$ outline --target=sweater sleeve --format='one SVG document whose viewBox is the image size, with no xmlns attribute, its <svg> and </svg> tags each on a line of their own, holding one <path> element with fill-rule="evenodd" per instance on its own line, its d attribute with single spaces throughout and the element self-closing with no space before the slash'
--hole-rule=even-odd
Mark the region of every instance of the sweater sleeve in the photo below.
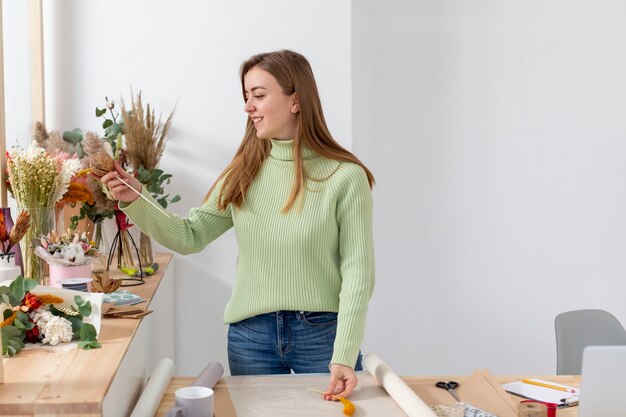
<svg viewBox="0 0 626 417">
<path fill-rule="evenodd" d="M 354 367 L 356 363 L 360 347 L 364 336 L 365 322 L 368 305 L 374 288 L 375 278 L 372 220 L 372 196 L 367 177 L 364 170 L 356 164 L 342 164 L 348 171 L 342 181 L 342 186 L 339 192 L 337 207 L 337 219 L 339 230 L 339 243 L 340 269 L 342 281 L 339 299 L 338 324 L 331 363 L 336 363 Z"/>
<path fill-rule="evenodd" d="M 188 217 L 184 218 L 157 208 L 150 204 L 141 197 L 129 204 L 120 203 L 120 207 L 143 232 L 153 238 L 162 245 L 183 255 L 198 252 L 233 226 L 230 208 L 223 211 L 217 210 L 217 198 L 219 191 L 217 186 L 207 202 L 201 207 L 191 209 Z M 158 205 L 146 189 L 142 186 L 142 195 L 153 201 Z"/>
</svg>

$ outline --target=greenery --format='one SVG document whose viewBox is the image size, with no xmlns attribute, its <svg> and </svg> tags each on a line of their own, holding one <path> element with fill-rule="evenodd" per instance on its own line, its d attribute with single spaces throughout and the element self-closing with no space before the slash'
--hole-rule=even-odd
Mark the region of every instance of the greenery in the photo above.
<svg viewBox="0 0 626 417">
<path fill-rule="evenodd" d="M 163 196 L 164 192 L 164 185 L 170 183 L 171 174 L 167 174 L 162 170 L 157 168 L 150 170 L 145 169 L 143 166 L 139 166 L 137 178 L 146 188 L 163 208 L 167 208 L 168 204 L 175 203 L 180 200 L 180 196 L 176 195 L 169 200 L 168 203 L 169 194 Z"/>
<path fill-rule="evenodd" d="M 103 108 L 95 107 L 95 116 L 103 119 L 101 126 L 104 130 L 104 141 L 108 142 L 113 152 L 113 157 L 125 168 L 129 168 L 163 208 L 180 200 L 180 195 L 171 196 L 165 192 L 165 186 L 169 184 L 172 176 L 161 169 L 157 168 L 148 169 L 142 165 L 134 166 L 131 162 L 137 158 L 128 159 L 124 145 L 124 138 L 129 134 L 128 127 L 123 118 L 116 109 L 116 105 L 105 96 L 106 104 Z M 81 207 L 79 216 L 72 216 L 70 227 L 76 228 L 78 221 L 87 218 L 96 223 L 106 218 L 111 218 L 115 211 L 111 209 L 104 209 L 96 202 L 92 204 L 85 202 Z M 83 146 L 83 140 L 86 136 L 82 130 L 78 128 L 63 133 L 63 140 L 72 145 L 72 149 L 77 153 L 80 158 L 89 156 Z M 126 117 L 131 117 L 135 114 L 131 111 L 125 111 Z M 137 124 L 132 124 L 135 129 Z M 163 134 L 168 133 L 166 129 Z"/>
<path fill-rule="evenodd" d="M 36 280 L 19 276 L 8 286 L 0 287 L 0 300 L 6 307 L 3 313 L 3 320 L 0 324 L 2 337 L 2 349 L 3 355 L 13 356 L 20 352 L 25 346 L 25 341 L 36 343 L 46 342 L 51 335 L 45 335 L 46 329 L 52 329 L 52 326 L 45 328 L 45 320 L 38 321 L 37 317 L 47 314 L 51 317 L 59 317 L 61 322 L 70 322 L 71 326 L 71 334 L 66 341 L 73 340 L 79 340 L 78 344 L 83 350 L 101 347 L 96 338 L 96 331 L 93 325 L 83 322 L 84 318 L 90 316 L 92 312 L 91 302 L 79 296 L 74 297 L 75 306 L 66 307 L 61 304 L 65 301 L 57 296 L 46 294 L 33 295 L 30 291 L 37 286 Z M 58 337 L 51 344 L 59 343 Z"/>
</svg>

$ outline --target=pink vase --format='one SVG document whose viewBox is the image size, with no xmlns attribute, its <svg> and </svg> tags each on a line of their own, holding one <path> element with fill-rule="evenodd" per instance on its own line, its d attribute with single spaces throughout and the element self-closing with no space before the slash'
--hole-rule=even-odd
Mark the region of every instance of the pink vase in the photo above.
<svg viewBox="0 0 626 417">
<path fill-rule="evenodd" d="M 59 288 L 63 288 L 62 287 L 61 281 L 65 279 L 74 278 L 91 278 L 91 265 L 87 264 L 75 266 L 65 266 L 53 264 L 49 264 L 50 286 Z"/>
</svg>

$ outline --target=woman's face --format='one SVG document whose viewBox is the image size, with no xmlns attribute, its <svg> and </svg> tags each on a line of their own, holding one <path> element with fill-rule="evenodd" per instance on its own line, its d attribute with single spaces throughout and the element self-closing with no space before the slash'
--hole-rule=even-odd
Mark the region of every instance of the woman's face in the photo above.
<svg viewBox="0 0 626 417">
<path fill-rule="evenodd" d="M 294 139 L 296 125 L 296 115 L 299 109 L 295 93 L 291 95 L 285 95 L 277 80 L 269 73 L 257 67 L 253 67 L 244 75 L 245 101 L 244 110 L 252 120 L 258 137 L 264 139 Z"/>
</svg>

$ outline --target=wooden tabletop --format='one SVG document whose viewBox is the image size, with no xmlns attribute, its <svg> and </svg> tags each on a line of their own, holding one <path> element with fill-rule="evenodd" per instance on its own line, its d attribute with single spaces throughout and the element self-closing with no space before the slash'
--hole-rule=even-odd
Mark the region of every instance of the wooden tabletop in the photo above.
<svg viewBox="0 0 626 417">
<path fill-rule="evenodd" d="M 175 403 L 175 394 L 176 389 L 190 385 L 196 377 L 173 377 L 156 412 L 155 417 L 166 417 L 169 410 Z M 222 379 L 214 388 L 215 392 L 215 417 L 220 417 L 224 415 L 231 415 L 232 404 L 226 404 L 228 401 L 227 388 Z M 419 377 L 409 376 L 401 378 L 413 389 L 419 385 L 434 387 L 435 382 L 442 380 L 457 380 L 462 381 L 465 377 L 451 376 L 442 377 L 438 376 Z M 548 380 L 575 387 L 580 387 L 580 376 L 552 376 L 523 376 L 526 378 L 538 378 Z M 578 407 L 570 407 L 557 410 L 557 417 L 576 417 L 578 412 Z M 520 376 L 505 376 L 501 377 L 496 377 L 501 384 L 519 380 Z M 517 403 L 525 399 L 511 394 L 511 398 Z"/>
<path fill-rule="evenodd" d="M 21 352 L 14 357 L 4 358 L 4 384 L 0 385 L 0 415 L 55 415 L 74 414 L 87 417 L 101 415 L 102 402 L 122 360 L 140 324 L 141 319 L 103 318 L 98 340 L 103 348 L 90 350 L 66 349 L 61 345 L 55 348 L 27 350 Z M 158 254 L 155 261 L 161 266 L 154 275 L 145 278 L 145 284 L 125 288 L 147 300 L 142 305 L 149 305 L 160 282 L 172 259 L 172 254 Z"/>
</svg>

